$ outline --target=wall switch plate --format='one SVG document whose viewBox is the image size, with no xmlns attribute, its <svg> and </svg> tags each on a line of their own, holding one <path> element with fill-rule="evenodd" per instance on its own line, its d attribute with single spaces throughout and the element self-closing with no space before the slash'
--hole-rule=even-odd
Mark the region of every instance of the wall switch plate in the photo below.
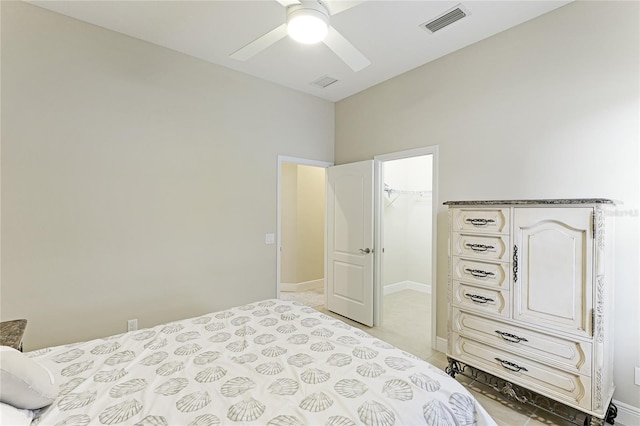
<svg viewBox="0 0 640 426">
<path fill-rule="evenodd" d="M 135 331 L 139 328 L 138 327 L 137 319 L 131 319 L 127 321 L 127 331 Z"/>
<path fill-rule="evenodd" d="M 640 367 L 635 367 L 635 378 L 634 382 L 636 386 L 637 385 L 640 386 Z"/>
<path fill-rule="evenodd" d="M 271 233 L 267 233 L 266 235 L 265 233 L 265 244 L 275 244 L 275 234 Z"/>
</svg>

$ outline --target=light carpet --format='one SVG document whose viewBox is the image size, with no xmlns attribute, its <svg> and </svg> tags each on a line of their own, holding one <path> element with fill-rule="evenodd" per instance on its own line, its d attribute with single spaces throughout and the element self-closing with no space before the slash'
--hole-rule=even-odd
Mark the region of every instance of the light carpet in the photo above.
<svg viewBox="0 0 640 426">
<path fill-rule="evenodd" d="M 288 301 L 294 301 L 307 306 L 313 307 L 324 306 L 325 299 L 324 294 L 324 289 L 322 288 L 318 288 L 306 291 L 296 292 L 281 292 L 280 299 Z"/>
</svg>

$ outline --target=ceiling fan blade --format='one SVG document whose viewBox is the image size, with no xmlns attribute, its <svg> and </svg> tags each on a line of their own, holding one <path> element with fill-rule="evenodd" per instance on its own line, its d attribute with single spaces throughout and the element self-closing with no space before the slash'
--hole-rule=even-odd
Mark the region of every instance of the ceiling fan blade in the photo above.
<svg viewBox="0 0 640 426">
<path fill-rule="evenodd" d="M 365 2 L 367 0 L 323 0 L 327 5 L 327 7 L 331 15 L 335 15 Z"/>
<path fill-rule="evenodd" d="M 243 61 L 247 60 L 278 41 L 287 36 L 287 24 L 283 24 L 253 41 L 231 54 L 230 57 L 237 60 Z"/>
<path fill-rule="evenodd" d="M 296 0 L 275 0 L 279 3 L 286 8 L 287 7 L 294 4 L 300 4 L 300 1 Z"/>
<path fill-rule="evenodd" d="M 355 72 L 358 72 L 371 64 L 371 62 L 335 29 L 330 26 L 328 30 L 328 34 L 324 40 L 325 44 L 344 62 Z"/>
</svg>

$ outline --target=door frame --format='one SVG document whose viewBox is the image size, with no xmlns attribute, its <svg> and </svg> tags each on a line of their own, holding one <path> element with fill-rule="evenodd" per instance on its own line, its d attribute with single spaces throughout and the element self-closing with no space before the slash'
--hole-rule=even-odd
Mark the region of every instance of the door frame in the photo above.
<svg viewBox="0 0 640 426">
<path fill-rule="evenodd" d="M 276 297 L 280 299 L 281 277 L 281 249 L 281 206 L 282 164 L 289 164 L 304 165 L 325 168 L 333 166 L 334 162 L 329 162 L 288 156 L 278 155 L 277 162 L 277 217 L 276 240 Z M 325 222 L 325 229 L 324 233 L 326 234 L 326 219 Z"/>
<path fill-rule="evenodd" d="M 438 202 L 438 167 L 439 159 L 438 154 L 439 148 L 438 144 L 425 147 L 374 156 L 374 245 L 375 249 L 374 255 L 374 326 L 382 325 L 383 319 L 383 292 L 382 279 L 383 219 L 383 198 L 384 184 L 382 175 L 384 162 L 427 155 L 432 155 L 432 240 L 431 303 L 431 348 L 435 350 L 437 339 L 436 333 L 437 283 L 437 224 Z"/>
</svg>

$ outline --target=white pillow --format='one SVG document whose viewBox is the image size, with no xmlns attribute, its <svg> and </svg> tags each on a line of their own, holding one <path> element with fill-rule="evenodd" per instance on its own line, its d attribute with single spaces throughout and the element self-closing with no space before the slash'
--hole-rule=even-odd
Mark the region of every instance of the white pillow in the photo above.
<svg viewBox="0 0 640 426">
<path fill-rule="evenodd" d="M 35 409 L 43 407 L 52 403 L 58 394 L 58 388 L 55 384 L 53 375 L 44 367 L 18 350 L 4 346 L 0 346 L 0 385 L 0 402 L 22 409 Z"/>
<path fill-rule="evenodd" d="M 21 426 L 26 425 L 24 426 L 30 425 L 32 421 L 34 416 L 33 412 L 29 410 L 19 409 L 7 404 L 0 403 L 0 424 L 4 425 Z"/>
</svg>

